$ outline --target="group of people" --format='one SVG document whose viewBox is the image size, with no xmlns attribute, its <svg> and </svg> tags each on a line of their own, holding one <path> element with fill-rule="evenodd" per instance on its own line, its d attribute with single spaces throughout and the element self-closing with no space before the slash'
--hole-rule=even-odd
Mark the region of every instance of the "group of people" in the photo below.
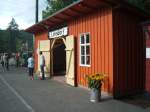
<svg viewBox="0 0 150 112">
<path fill-rule="evenodd" d="M 20 54 L 18 53 L 0 53 L 0 63 L 2 66 L 3 70 L 7 70 L 8 72 L 9 69 L 9 65 L 16 65 L 16 67 L 19 67 Z"/>
<path fill-rule="evenodd" d="M 3 70 L 7 70 L 8 72 L 9 68 L 9 54 L 7 53 L 2 53 L 0 56 L 0 62 L 3 68 Z"/>
<path fill-rule="evenodd" d="M 34 59 L 32 54 L 29 54 L 29 57 L 27 61 L 28 63 L 29 76 L 32 81 L 34 78 L 33 74 L 34 72 Z M 42 77 L 42 78 L 40 79 L 45 80 L 44 65 L 45 67 L 45 58 L 43 54 L 42 55 L 42 51 L 40 51 L 39 55 L 40 53 L 40 66 Z"/>
<path fill-rule="evenodd" d="M 10 54 L 8 53 L 1 53 L 0 56 L 0 63 L 2 66 L 3 70 L 7 70 L 8 71 L 9 70 L 9 66 Z M 34 72 L 34 65 L 35 67 L 34 63 L 34 59 L 32 53 L 29 53 L 29 56 L 27 61 L 27 65 L 29 73 L 29 76 L 32 81 L 34 78 L 34 74 L 33 76 Z M 40 56 L 40 68 L 42 76 L 41 79 L 44 80 L 45 80 L 45 75 L 44 71 L 45 63 L 45 58 L 42 52 L 42 51 L 39 52 Z M 20 57 L 19 53 L 16 53 L 14 57 L 15 58 L 16 66 L 17 67 L 19 67 L 19 61 Z"/>
</svg>

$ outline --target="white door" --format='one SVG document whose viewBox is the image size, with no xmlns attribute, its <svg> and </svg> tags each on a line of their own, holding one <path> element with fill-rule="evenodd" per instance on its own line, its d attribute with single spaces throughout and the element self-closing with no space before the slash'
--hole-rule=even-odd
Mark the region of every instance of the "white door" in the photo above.
<svg viewBox="0 0 150 112">
<path fill-rule="evenodd" d="M 50 67 L 50 40 L 43 40 L 39 41 L 39 51 L 42 51 L 45 58 L 45 65 L 44 69 L 45 71 L 46 77 L 49 77 Z M 38 55 L 38 70 L 40 71 L 39 59 L 40 55 Z"/>
<path fill-rule="evenodd" d="M 75 86 L 75 72 L 74 68 L 75 64 L 74 59 L 74 38 L 71 34 L 71 36 L 67 36 L 66 39 L 66 82 L 70 85 Z"/>
</svg>

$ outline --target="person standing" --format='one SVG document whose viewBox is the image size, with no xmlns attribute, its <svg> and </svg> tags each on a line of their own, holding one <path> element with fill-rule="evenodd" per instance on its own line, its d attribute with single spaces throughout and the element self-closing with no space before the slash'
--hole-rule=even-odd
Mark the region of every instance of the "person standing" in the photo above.
<svg viewBox="0 0 150 112">
<path fill-rule="evenodd" d="M 4 70 L 4 54 L 2 52 L 0 59 L 1 57 L 1 61 L 2 67 Z"/>
<path fill-rule="evenodd" d="M 16 53 L 15 57 L 16 61 L 16 67 L 19 67 L 19 53 Z"/>
<path fill-rule="evenodd" d="M 43 54 L 42 55 L 42 51 L 40 51 L 40 67 L 42 75 L 42 80 L 46 80 L 45 79 L 44 67 L 45 65 L 45 58 Z"/>
<path fill-rule="evenodd" d="M 10 54 L 7 53 L 5 59 L 6 57 L 6 66 L 5 64 L 6 68 L 7 72 L 9 69 L 9 62 Z"/>
<path fill-rule="evenodd" d="M 8 72 L 9 68 L 9 58 L 8 53 L 4 53 L 3 57 L 4 65 L 4 71 L 7 70 Z"/>
<path fill-rule="evenodd" d="M 29 76 L 32 81 L 34 78 L 33 79 L 34 66 L 34 60 L 32 54 L 29 54 L 29 57 L 27 61 L 28 64 Z"/>
<path fill-rule="evenodd" d="M 6 69 L 6 53 L 4 53 L 2 57 L 3 62 L 3 66 L 2 64 L 3 68 L 4 72 Z"/>
</svg>

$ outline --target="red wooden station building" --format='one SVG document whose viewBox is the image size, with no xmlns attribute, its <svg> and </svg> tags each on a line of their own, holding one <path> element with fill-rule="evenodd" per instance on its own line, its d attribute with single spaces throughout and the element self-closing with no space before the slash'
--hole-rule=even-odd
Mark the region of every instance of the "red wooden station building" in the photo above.
<svg viewBox="0 0 150 112">
<path fill-rule="evenodd" d="M 59 75 L 63 75 L 66 82 L 67 83 L 74 86 L 82 86 L 87 87 L 86 75 L 97 73 L 103 73 L 108 74 L 108 78 L 105 81 L 103 85 L 103 91 L 107 92 L 111 94 L 115 97 L 120 97 L 133 94 L 144 92 L 145 88 L 145 40 L 141 23 L 148 20 L 149 14 L 125 2 L 118 0 L 80 0 L 75 2 L 69 6 L 51 15 L 47 18 L 25 30 L 33 34 L 34 34 L 35 40 L 35 49 L 34 49 L 36 69 L 38 72 L 39 68 L 39 56 L 38 52 L 42 51 L 46 58 L 46 63 L 47 65 L 45 70 L 49 73 L 50 76 L 55 77 Z"/>
</svg>

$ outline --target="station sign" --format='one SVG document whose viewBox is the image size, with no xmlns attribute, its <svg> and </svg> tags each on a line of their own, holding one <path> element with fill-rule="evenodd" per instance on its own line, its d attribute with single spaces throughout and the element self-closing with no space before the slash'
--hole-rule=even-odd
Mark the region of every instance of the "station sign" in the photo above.
<svg viewBox="0 0 150 112">
<path fill-rule="evenodd" d="M 49 39 L 52 38 L 56 38 L 68 35 L 68 27 L 63 27 L 63 28 L 53 31 L 49 32 Z"/>
</svg>

